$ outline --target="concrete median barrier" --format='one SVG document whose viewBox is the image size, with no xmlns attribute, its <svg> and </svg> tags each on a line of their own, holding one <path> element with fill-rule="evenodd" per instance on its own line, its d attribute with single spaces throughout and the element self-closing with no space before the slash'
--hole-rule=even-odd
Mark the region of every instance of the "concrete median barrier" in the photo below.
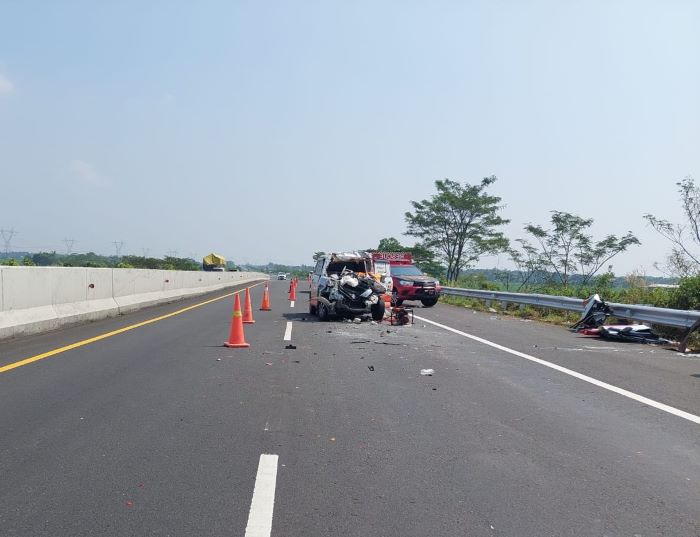
<svg viewBox="0 0 700 537">
<path fill-rule="evenodd" d="M 235 286 L 256 283 L 268 279 L 267 275 L 261 273 L 241 272 L 216 272 L 64 267 L 0 267 L 0 339 L 54 330 L 63 326 L 105 318 L 147 307 Z"/>
</svg>

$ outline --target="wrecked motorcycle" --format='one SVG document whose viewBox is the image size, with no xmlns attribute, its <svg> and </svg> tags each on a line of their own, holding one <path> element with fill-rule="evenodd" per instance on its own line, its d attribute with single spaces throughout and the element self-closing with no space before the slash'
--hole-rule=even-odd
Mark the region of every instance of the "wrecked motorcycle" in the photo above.
<svg viewBox="0 0 700 537">
<path fill-rule="evenodd" d="M 383 319 L 385 311 L 385 304 L 381 297 L 386 291 L 386 287 L 371 276 L 357 273 L 347 269 L 338 274 L 333 274 L 320 285 L 318 292 L 316 312 L 320 320 L 327 320 L 330 316 L 353 317 L 361 317 L 365 315 L 371 315 L 372 319 L 376 321 Z"/>
</svg>

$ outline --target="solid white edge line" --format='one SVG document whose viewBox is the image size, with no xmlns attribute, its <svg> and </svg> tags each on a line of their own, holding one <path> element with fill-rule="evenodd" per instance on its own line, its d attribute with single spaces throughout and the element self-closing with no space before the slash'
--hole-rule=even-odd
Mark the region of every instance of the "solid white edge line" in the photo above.
<svg viewBox="0 0 700 537">
<path fill-rule="evenodd" d="M 272 525 L 276 484 L 276 478 L 278 462 L 278 455 L 272 454 L 262 454 L 260 457 L 249 515 L 245 535 L 245 537 L 270 537 Z"/>
<path fill-rule="evenodd" d="M 461 331 L 425 318 L 414 316 L 417 319 L 470 339 L 550 368 L 626 397 L 698 424 L 700 424 L 700 416 L 698 416 L 618 387 L 547 361 L 509 348 L 479 337 Z"/>
<path fill-rule="evenodd" d="M 290 301 L 290 307 L 293 308 L 294 308 L 295 304 L 295 301 Z"/>
<path fill-rule="evenodd" d="M 284 336 L 284 341 L 291 341 L 292 327 L 292 321 L 288 321 L 286 324 L 286 328 Z"/>
</svg>

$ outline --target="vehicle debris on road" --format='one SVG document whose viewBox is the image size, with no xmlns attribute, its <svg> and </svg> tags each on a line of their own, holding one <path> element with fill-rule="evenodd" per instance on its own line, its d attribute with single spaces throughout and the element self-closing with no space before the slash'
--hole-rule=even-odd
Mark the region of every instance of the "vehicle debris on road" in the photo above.
<svg viewBox="0 0 700 537">
<path fill-rule="evenodd" d="M 616 341 L 662 344 L 667 344 L 672 342 L 657 335 L 650 326 L 639 324 L 626 324 L 608 325 L 604 324 L 612 313 L 611 308 L 602 300 L 598 294 L 594 294 L 588 299 L 584 301 L 584 310 L 581 317 L 570 329 L 583 335 L 600 337 L 607 340 Z"/>
<path fill-rule="evenodd" d="M 432 376 L 434 373 L 434 369 L 421 369 L 419 373 L 423 376 Z"/>
</svg>

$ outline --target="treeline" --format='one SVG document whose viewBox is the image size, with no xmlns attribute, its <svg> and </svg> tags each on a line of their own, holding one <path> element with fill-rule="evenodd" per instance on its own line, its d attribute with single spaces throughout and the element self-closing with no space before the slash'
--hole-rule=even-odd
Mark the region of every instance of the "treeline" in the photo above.
<svg viewBox="0 0 700 537">
<path fill-rule="evenodd" d="M 617 278 L 612 278 L 610 272 L 600 276 L 584 285 L 574 285 L 564 286 L 554 281 L 537 286 L 533 285 L 529 286 L 526 292 L 585 299 L 595 294 L 599 294 L 605 301 L 626 304 L 642 304 L 658 307 L 685 310 L 700 310 L 700 276 L 690 276 L 680 279 L 677 287 L 657 287 L 649 282 L 652 278 L 633 273 L 625 277 L 623 286 L 614 286 L 613 282 Z M 508 290 L 502 281 L 491 280 L 487 277 L 488 271 L 473 270 L 465 273 L 456 282 L 455 287 L 499 291 Z M 653 278 L 660 281 L 665 278 Z"/>
<path fill-rule="evenodd" d="M 190 258 L 181 258 L 168 256 L 161 258 L 127 255 L 119 257 L 115 256 L 103 256 L 92 252 L 69 254 L 59 254 L 55 252 L 41 252 L 33 254 L 26 252 L 14 252 L 10 254 L 4 254 L 0 261 L 0 265 L 19 266 L 51 266 L 74 267 L 113 268 L 127 268 L 173 270 L 194 271 L 202 270 L 202 264 Z"/>
</svg>

